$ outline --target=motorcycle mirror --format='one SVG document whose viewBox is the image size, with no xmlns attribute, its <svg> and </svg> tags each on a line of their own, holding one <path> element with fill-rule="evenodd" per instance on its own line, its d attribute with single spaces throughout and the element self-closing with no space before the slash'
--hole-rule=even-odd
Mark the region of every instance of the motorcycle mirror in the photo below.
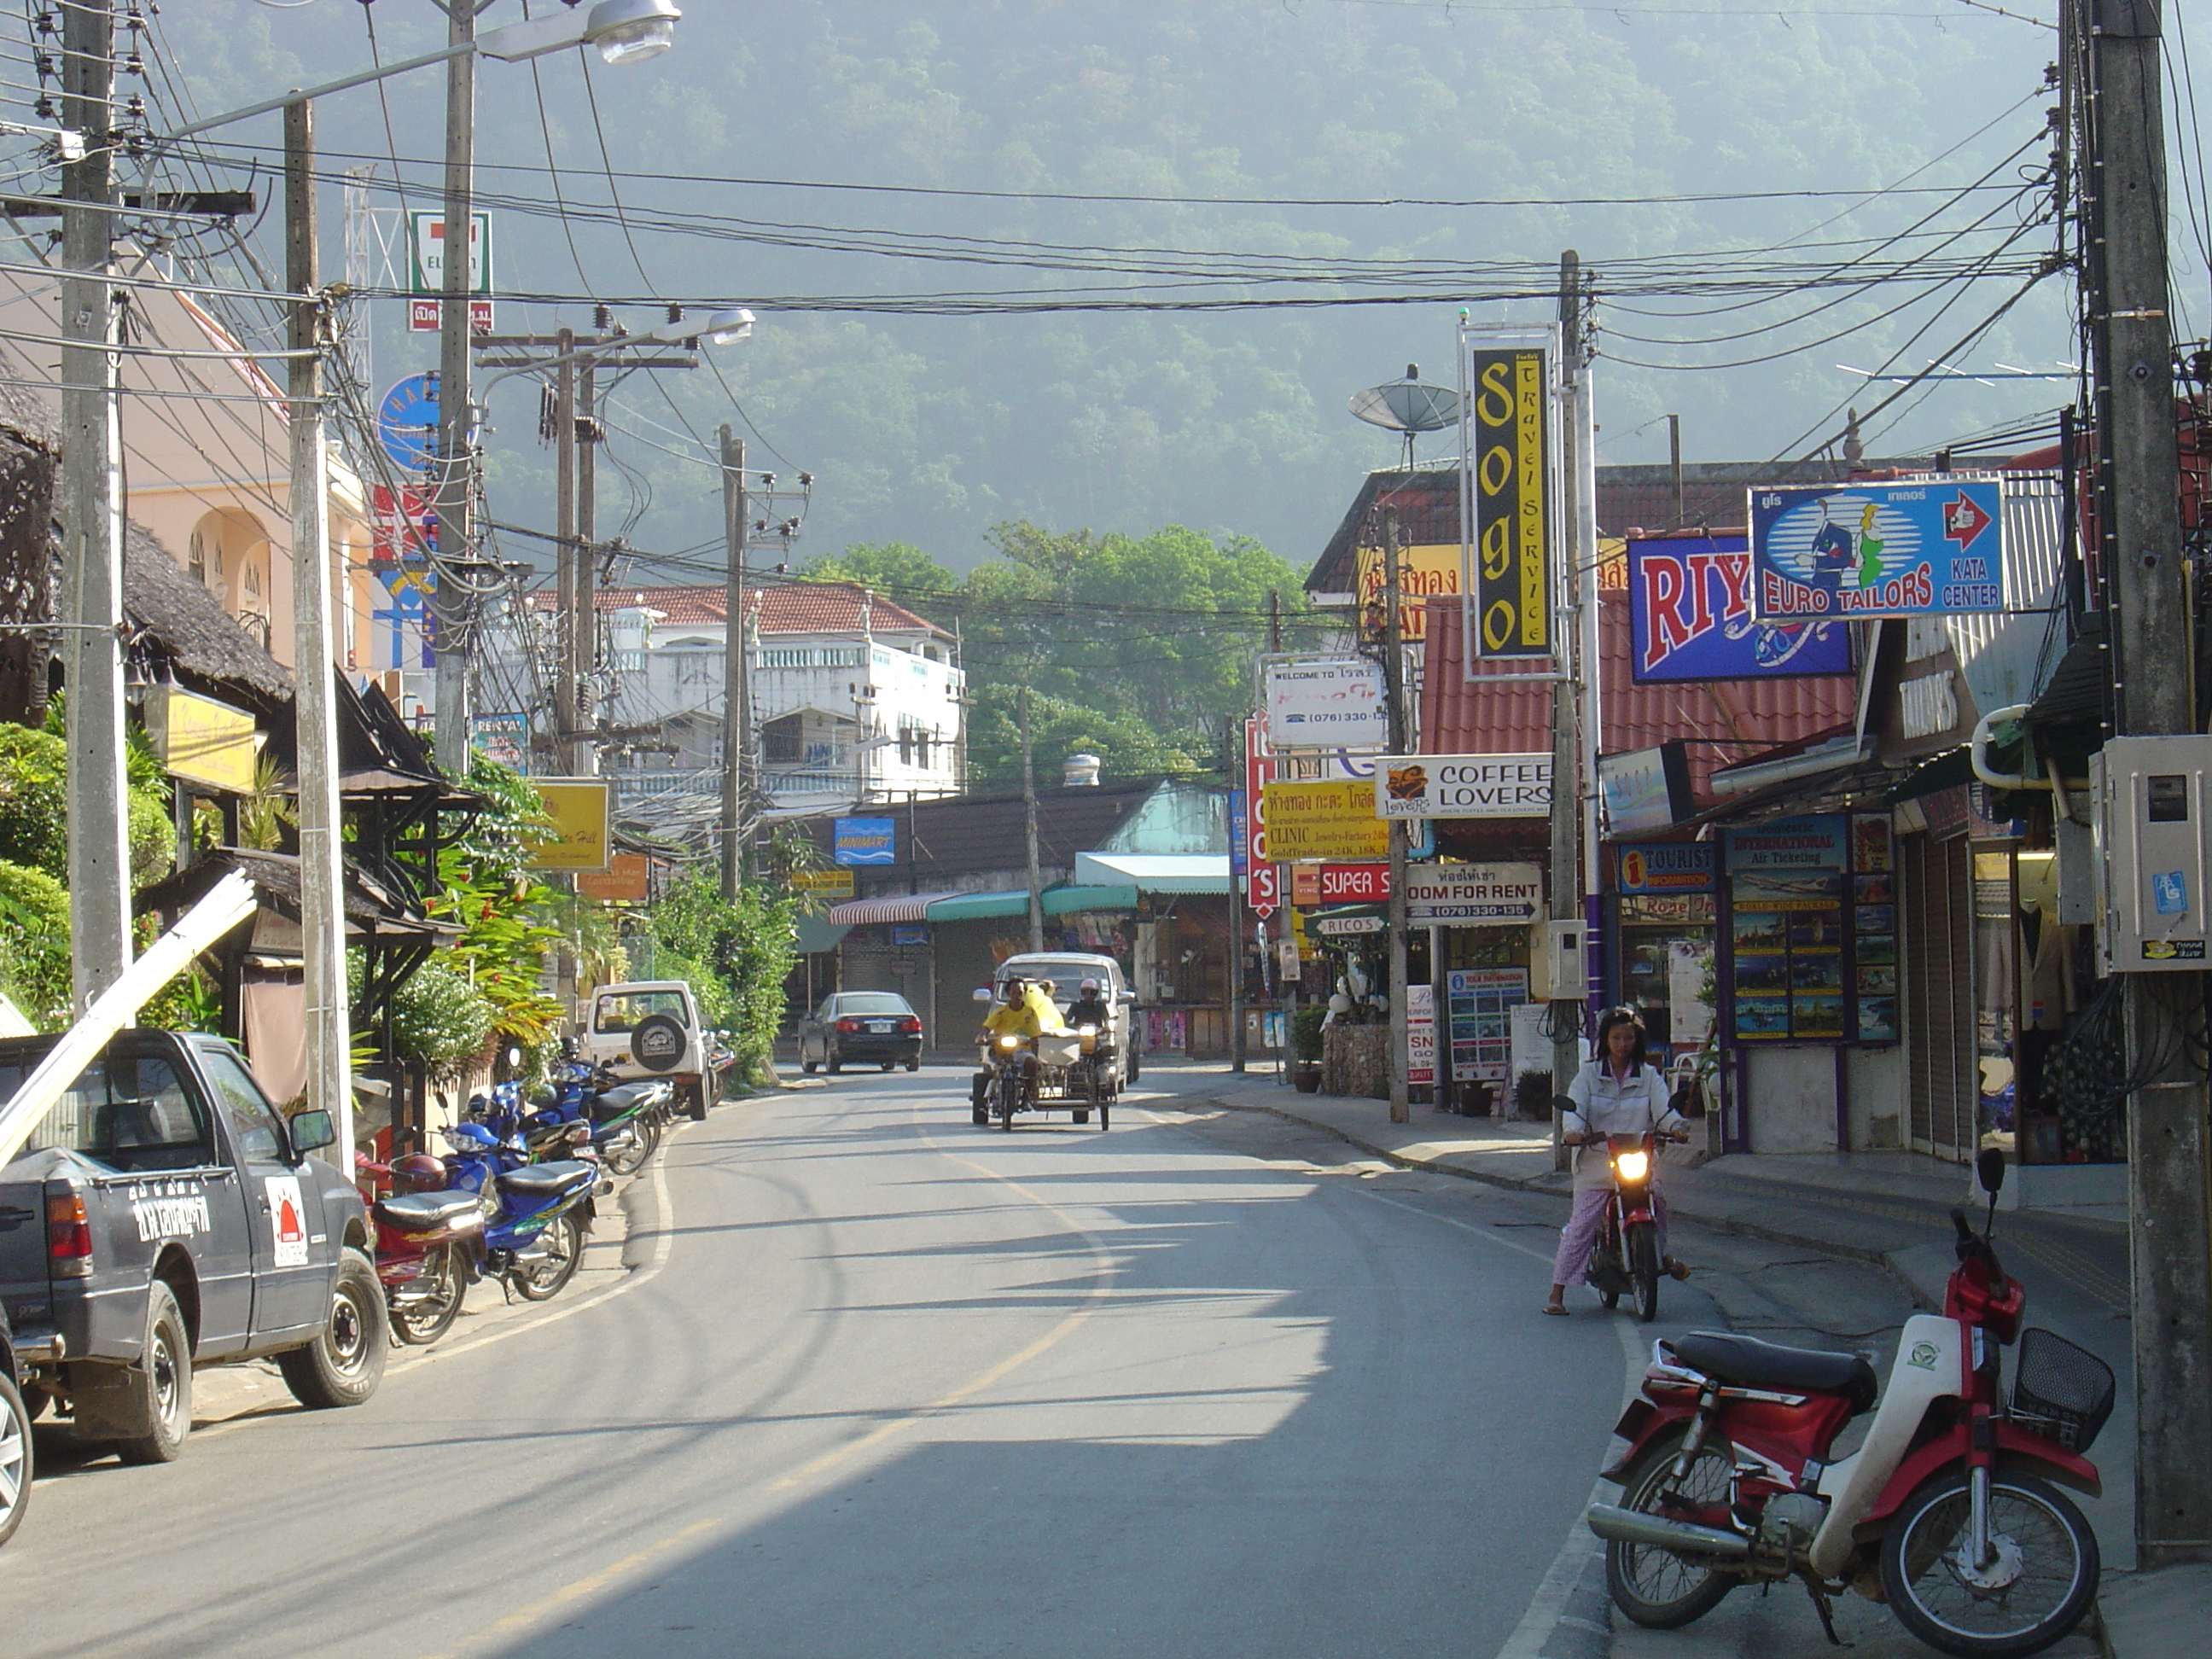
<svg viewBox="0 0 2212 1659">
<path fill-rule="evenodd" d="M 987 1003 L 995 1001 L 996 999 L 990 987 L 981 987 L 973 993 L 973 1000 L 977 1002 Z"/>
<path fill-rule="evenodd" d="M 1571 1096 L 1562 1093 L 1553 1097 L 1552 1105 L 1555 1115 L 1562 1115 L 1579 1110 L 1577 1104 Z"/>
<path fill-rule="evenodd" d="M 1977 1157 L 1976 1168 L 1978 1182 L 1982 1188 L 1994 1199 L 2002 1188 L 2007 1161 L 2000 1147 L 1984 1147 Z"/>
</svg>

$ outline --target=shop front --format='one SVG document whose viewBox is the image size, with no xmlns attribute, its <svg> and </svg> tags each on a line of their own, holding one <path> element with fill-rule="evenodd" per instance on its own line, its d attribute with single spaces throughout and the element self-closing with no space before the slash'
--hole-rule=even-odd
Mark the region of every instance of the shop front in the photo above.
<svg viewBox="0 0 2212 1659">
<path fill-rule="evenodd" d="M 1715 844 L 1710 842 L 1610 843 L 1607 867 L 1611 878 L 1605 895 L 1607 1000 L 1636 1008 L 1646 1025 L 1653 1062 L 1669 1073 L 1686 1056 L 1693 1059 L 1707 1049 L 1714 1032 L 1717 1000 Z"/>
</svg>

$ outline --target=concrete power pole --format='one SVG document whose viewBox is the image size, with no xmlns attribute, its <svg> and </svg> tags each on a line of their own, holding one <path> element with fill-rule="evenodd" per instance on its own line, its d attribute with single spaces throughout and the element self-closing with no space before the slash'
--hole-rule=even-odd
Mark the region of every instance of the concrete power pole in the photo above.
<svg viewBox="0 0 2212 1659">
<path fill-rule="evenodd" d="M 1024 685 L 1018 691 L 1018 714 L 1021 757 L 1028 897 L 1029 949 L 1032 953 L 1043 951 L 1043 921 L 1041 900 L 1041 878 L 1036 799 L 1032 760 L 1030 718 L 1030 693 Z"/>
<path fill-rule="evenodd" d="M 744 476 L 745 447 L 726 422 L 719 429 L 727 562 L 726 606 L 724 763 L 721 834 L 721 879 L 723 897 L 734 900 L 743 877 L 745 814 L 750 805 L 751 747 L 749 648 L 744 607 L 744 565 L 748 512 Z M 910 813 L 908 860 L 912 856 Z"/>
<path fill-rule="evenodd" d="M 107 349 L 117 338 L 118 295 L 102 274 L 64 276 L 61 293 L 66 624 L 67 841 L 75 1005 L 81 1012 L 129 963 L 130 873 L 125 771 L 122 575 L 124 528 L 117 356 Z M 106 0 L 81 0 L 63 9 L 63 125 L 84 136 L 84 157 L 63 167 L 63 264 L 70 273 L 105 273 L 110 266 L 116 194 L 112 168 L 113 21 Z"/>
<path fill-rule="evenodd" d="M 1389 904 L 1389 1114 L 1391 1122 L 1404 1123 L 1411 1121 L 1408 1080 L 1409 1030 L 1407 991 L 1408 975 L 1405 890 L 1408 836 L 1405 819 L 1391 818 L 1388 825 L 1388 852 L 1390 888 Z M 1407 736 L 1405 714 L 1400 529 L 1397 512 L 1393 508 L 1385 510 L 1382 553 L 1385 575 L 1384 671 L 1390 753 L 1395 757 L 1407 752 Z"/>
<path fill-rule="evenodd" d="M 2069 72 L 2086 53 L 2084 202 L 2087 297 L 2100 467 L 2100 550 L 2115 611 L 2116 727 L 2121 734 L 2175 734 L 2196 730 L 2190 690 L 2192 652 L 2179 524 L 2179 482 L 2170 329 L 2159 6 L 2081 3 L 2067 7 Z M 2208 1164 L 2204 1083 L 2191 1074 L 2173 1012 L 2162 1004 L 2148 975 L 2123 975 L 2128 1076 L 2147 1079 L 2128 1100 L 2136 1447 L 2136 1551 L 2142 1568 L 2212 1557 L 2212 1343 L 2207 1315 L 2212 1227 L 2208 1227 Z"/>
<path fill-rule="evenodd" d="M 573 362 L 561 362 L 555 372 L 554 419 L 556 472 L 555 532 L 556 536 L 556 614 L 553 630 L 559 670 L 554 677 L 552 702 L 555 726 L 554 765 L 563 775 L 574 775 L 574 737 L 580 729 L 571 638 L 580 553 L 576 532 L 576 422 L 575 367 Z M 574 331 L 564 327 L 556 333 L 556 357 L 568 358 L 576 348 Z"/>
<path fill-rule="evenodd" d="M 472 595 L 455 572 L 466 570 L 471 558 L 473 466 L 472 454 L 470 307 L 476 52 L 471 49 L 457 53 L 447 64 L 437 507 L 440 565 L 434 603 L 438 629 L 435 681 L 434 760 L 451 777 L 466 775 L 472 742 L 468 657 L 476 645 L 471 629 L 475 611 Z M 455 0 L 447 6 L 450 46 L 474 47 L 477 9 L 472 0 Z"/>
<path fill-rule="evenodd" d="M 345 967 L 332 579 L 328 517 L 329 472 L 319 357 L 295 355 L 289 362 L 289 488 L 292 540 L 297 791 L 307 1104 L 331 1113 L 342 1158 L 353 1151 L 349 1064 L 349 1010 Z M 289 348 L 299 354 L 328 346 L 319 280 L 312 105 L 304 100 L 285 106 L 287 289 L 292 295 L 316 297 L 290 305 Z"/>
<path fill-rule="evenodd" d="M 1247 1018 L 1248 997 L 1243 957 L 1245 908 L 1233 872 L 1236 860 L 1232 854 L 1232 872 L 1228 895 L 1229 937 L 1228 975 L 1230 1026 L 1229 1035 L 1232 1073 L 1243 1073 L 1248 1068 Z M 1223 744 L 1225 788 L 1231 793 L 1243 790 L 1246 736 L 1243 720 L 1224 720 Z M 1235 814 L 1231 814 L 1231 829 L 1235 831 Z M 1248 816 L 1252 809 L 1248 799 L 1245 810 Z"/>
<path fill-rule="evenodd" d="M 570 744 L 569 775 L 584 778 L 598 772 L 596 702 L 592 681 L 596 668 L 598 552 L 596 543 L 596 446 L 599 437 L 595 412 L 595 363 L 587 357 L 580 365 L 576 379 L 574 583 L 568 637 L 571 657 L 568 672 L 576 720 Z"/>
<path fill-rule="evenodd" d="M 1554 665 L 1550 860 L 1550 915 L 1554 921 L 1578 920 L 1582 911 L 1582 886 L 1578 861 L 1577 781 L 1579 774 L 1573 637 L 1569 608 L 1555 600 L 1550 631 Z M 1559 312 L 1561 326 L 1561 361 L 1554 368 L 1565 393 L 1558 440 L 1561 471 L 1570 484 L 1560 495 L 1564 520 L 1553 541 L 1555 556 L 1567 568 L 1553 571 L 1555 595 L 1570 591 L 1568 583 L 1579 583 L 1574 567 L 1582 544 L 1578 479 L 1580 473 L 1579 364 L 1582 349 L 1580 269 L 1577 254 L 1569 250 L 1561 255 Z M 1554 1096 L 1564 1094 L 1581 1065 L 1582 1000 L 1553 1000 L 1550 1016 L 1553 1046 L 1553 1083 Z M 1565 1170 L 1571 1163 L 1557 1114 L 1553 1116 L 1555 1170 Z"/>
</svg>

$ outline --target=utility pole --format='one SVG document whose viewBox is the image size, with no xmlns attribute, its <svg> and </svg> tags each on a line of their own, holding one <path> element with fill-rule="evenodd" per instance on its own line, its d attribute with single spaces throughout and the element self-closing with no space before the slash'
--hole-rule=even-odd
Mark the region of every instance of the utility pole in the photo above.
<svg viewBox="0 0 2212 1659">
<path fill-rule="evenodd" d="M 466 775 L 472 744 L 468 659 L 473 649 L 474 597 L 459 575 L 471 562 L 472 459 L 470 307 L 477 0 L 445 0 L 451 46 L 465 48 L 447 61 L 437 497 L 439 565 L 434 598 L 436 623 L 434 761 L 451 777 Z"/>
<path fill-rule="evenodd" d="M 1406 821 L 1394 817 L 1389 821 L 1388 839 L 1390 891 L 1388 903 L 1389 1024 L 1389 1115 L 1393 1123 L 1409 1122 L 1409 1029 L 1407 992 L 1408 969 L 1405 889 L 1407 875 L 1407 836 Z M 1390 755 L 1401 756 L 1408 747 L 1405 703 L 1399 518 L 1395 508 L 1384 513 L 1383 556 L 1385 566 L 1384 667 Z"/>
<path fill-rule="evenodd" d="M 307 1104 L 331 1113 L 341 1158 L 350 1158 L 354 1146 L 349 1079 L 349 1007 L 345 963 L 331 567 L 328 515 L 329 480 L 321 359 L 310 355 L 329 345 L 320 294 L 313 109 L 304 99 L 285 107 L 286 286 L 297 299 L 289 308 L 289 501 L 292 537 L 297 793 Z"/>
<path fill-rule="evenodd" d="M 104 276 L 112 264 L 112 155 L 113 21 L 107 0 L 78 0 L 63 8 L 63 126 L 83 136 L 83 157 L 63 167 L 63 262 L 67 274 L 61 286 L 66 624 L 67 848 L 75 1006 L 82 1012 L 128 965 L 131 885 L 125 775 L 122 571 L 124 527 L 117 358 L 118 293 Z"/>
<path fill-rule="evenodd" d="M 2109 574 L 2116 631 L 2115 716 L 2118 733 L 2161 735 L 2194 731 L 2189 603 L 2180 543 L 2179 470 L 2166 244 L 2166 205 L 2158 5 L 2080 3 L 2065 7 L 2069 73 L 2087 56 L 2087 86 L 2080 88 L 2087 147 L 2082 212 L 2100 471 L 2100 565 Z M 2144 1569 L 2212 1558 L 2212 1337 L 2206 1321 L 2212 1229 L 2208 1224 L 2208 1158 L 2204 1083 L 2191 1075 L 2186 1045 L 2148 975 L 2123 975 L 2127 1076 L 2144 1079 L 2128 1099 L 2133 1350 L 2136 1408 L 2136 1524 L 2137 1564 Z M 2201 997 L 2202 975 L 2190 975 L 2186 1000 Z"/>
<path fill-rule="evenodd" d="M 1674 508 L 1674 527 L 1679 530 L 1686 526 L 1686 508 L 1682 466 L 1680 415 L 1669 413 L 1667 416 L 1669 435 L 1670 471 Z"/>
<path fill-rule="evenodd" d="M 748 512 L 744 477 L 745 447 L 726 422 L 719 428 L 726 554 L 726 642 L 721 867 L 722 894 L 726 900 L 735 899 L 743 877 L 744 816 L 750 802 L 751 732 L 747 621 L 744 612 L 744 564 Z M 908 858 L 911 861 L 911 817 L 909 813 Z"/>
<path fill-rule="evenodd" d="M 1030 693 L 1025 684 L 1018 690 L 1018 714 L 1022 767 L 1022 791 L 1024 805 L 1029 928 L 1029 948 L 1033 953 L 1043 951 L 1043 921 L 1041 900 L 1041 879 L 1036 802 L 1033 769 L 1030 719 Z"/>
<path fill-rule="evenodd" d="M 571 743 L 570 776 L 585 777 L 598 772 L 596 696 L 592 682 L 596 669 L 598 550 L 596 544 L 596 447 L 599 435 L 595 412 L 595 360 L 586 357 L 578 368 L 576 385 L 576 427 L 575 574 L 568 636 L 572 657 L 569 667 L 576 721 Z"/>
<path fill-rule="evenodd" d="M 1582 543 L 1579 488 L 1581 433 L 1578 365 L 1582 350 L 1581 281 L 1578 256 L 1571 249 L 1561 255 L 1559 304 L 1562 357 L 1555 369 L 1563 394 L 1559 446 L 1562 474 L 1570 483 L 1560 494 L 1564 520 L 1554 539 L 1554 601 L 1551 630 L 1554 666 L 1550 860 L 1550 915 L 1555 921 L 1577 920 L 1583 908 L 1577 834 L 1578 744 L 1573 671 L 1572 607 L 1560 602 L 1560 596 L 1579 588 L 1577 564 Z M 1582 999 L 1553 1001 L 1548 1021 L 1553 1035 L 1553 1085 L 1554 1096 L 1564 1094 L 1581 1064 Z M 1554 1170 L 1565 1170 L 1571 1163 L 1559 1115 L 1553 1114 Z"/>
<path fill-rule="evenodd" d="M 576 532 L 576 411 L 574 362 L 564 360 L 556 369 L 554 392 L 554 427 L 556 460 L 555 547 L 557 612 L 553 628 L 560 670 L 554 677 L 555 766 L 562 775 L 574 776 L 574 736 L 580 729 L 571 638 L 578 572 L 583 556 Z M 574 331 L 563 327 L 556 333 L 556 358 L 568 358 L 575 349 Z"/>
</svg>

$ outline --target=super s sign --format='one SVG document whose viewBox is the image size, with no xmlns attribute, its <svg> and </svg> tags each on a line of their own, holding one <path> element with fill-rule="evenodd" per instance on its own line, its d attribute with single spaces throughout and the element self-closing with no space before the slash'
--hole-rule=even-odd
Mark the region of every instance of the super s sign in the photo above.
<svg viewBox="0 0 2212 1659">
<path fill-rule="evenodd" d="M 1546 353 L 1539 348 L 1471 351 L 1470 454 L 1474 505 L 1474 581 L 1480 656 L 1520 657 L 1547 654 L 1551 649 L 1549 589 L 1547 557 L 1548 453 L 1547 414 L 1548 398 Z"/>
<path fill-rule="evenodd" d="M 1743 536 L 1632 538 L 1627 547 L 1632 645 L 1632 677 L 1638 684 L 1843 674 L 1851 671 L 1850 639 L 1840 617 L 1765 621 L 1754 617 L 1751 602 L 1753 556 Z"/>
<path fill-rule="evenodd" d="M 2003 609 L 2003 532 L 2000 486 L 1994 481 L 1753 488 L 1748 492 L 1754 572 L 1753 609 L 1761 620 L 1838 617 L 1858 619 L 1993 611 Z"/>
</svg>

